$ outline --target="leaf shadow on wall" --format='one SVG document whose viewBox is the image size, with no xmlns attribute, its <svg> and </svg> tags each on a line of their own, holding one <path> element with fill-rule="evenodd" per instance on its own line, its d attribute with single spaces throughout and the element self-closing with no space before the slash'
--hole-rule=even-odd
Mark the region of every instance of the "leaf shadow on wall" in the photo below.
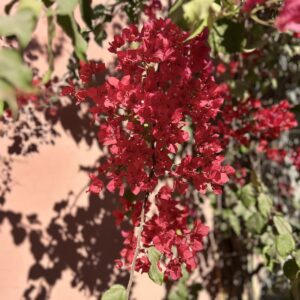
<svg viewBox="0 0 300 300">
<path fill-rule="evenodd" d="M 30 155 L 34 152 L 38 153 L 41 145 L 55 145 L 56 139 L 60 137 L 57 125 L 61 126 L 77 144 L 84 142 L 90 147 L 97 142 L 97 129 L 94 125 L 89 114 L 81 112 L 81 107 L 72 102 L 62 104 L 58 101 L 55 105 L 55 114 L 51 114 L 48 109 L 42 112 L 29 108 L 26 114 L 26 118 L 18 120 L 16 124 L 9 124 L 9 128 L 3 137 L 12 142 L 7 147 L 7 157 L 0 157 L 1 166 L 0 171 L 0 227 L 5 220 L 10 224 L 12 239 L 16 246 L 23 245 L 25 241 L 29 242 L 34 262 L 28 271 L 28 287 L 24 287 L 25 291 L 21 299 L 32 300 L 52 299 L 51 290 L 61 279 L 65 271 L 70 271 L 72 277 L 70 285 L 74 288 L 89 294 L 96 298 L 114 282 L 126 284 L 128 280 L 128 273 L 116 272 L 114 260 L 119 258 L 122 242 L 120 231 L 116 226 L 112 213 L 116 206 L 116 196 L 105 191 L 102 200 L 98 196 L 86 194 L 85 205 L 78 206 L 77 201 L 87 189 L 85 185 L 78 195 L 71 191 L 64 199 L 54 203 L 53 216 L 47 227 L 43 228 L 37 214 L 25 215 L 23 213 L 5 209 L 5 201 L 9 199 L 9 195 L 13 181 L 12 172 L 15 158 Z M 95 166 L 88 167 L 79 165 L 79 170 L 85 172 L 88 180 L 88 173 L 96 171 Z"/>
<path fill-rule="evenodd" d="M 29 285 L 23 295 L 23 299 L 30 300 L 36 300 L 51 299 L 51 290 L 62 277 L 64 271 L 71 271 L 72 276 L 71 287 L 87 292 L 91 295 L 97 297 L 110 286 L 112 282 L 127 284 L 127 273 L 119 272 L 115 269 L 114 259 L 118 258 L 122 244 L 120 233 L 111 214 L 114 208 L 115 197 L 111 195 L 105 195 L 103 200 L 91 194 L 85 206 L 77 206 L 71 201 L 72 193 L 70 193 L 67 199 L 54 203 L 54 215 L 46 229 L 41 229 L 40 223 L 36 214 L 27 216 L 11 211 L 0 210 L 0 224 L 7 219 L 11 226 L 11 232 L 14 243 L 19 246 L 27 239 L 30 245 L 30 250 L 34 260 L 28 272 Z"/>
</svg>

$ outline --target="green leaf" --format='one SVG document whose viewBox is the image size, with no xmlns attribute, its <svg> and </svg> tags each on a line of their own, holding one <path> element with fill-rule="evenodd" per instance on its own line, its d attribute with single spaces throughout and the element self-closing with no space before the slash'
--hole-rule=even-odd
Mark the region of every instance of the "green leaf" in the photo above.
<svg viewBox="0 0 300 300">
<path fill-rule="evenodd" d="M 217 22 L 214 22 L 213 27 L 211 28 L 208 40 L 209 40 L 209 44 L 214 53 L 218 54 L 219 53 L 226 53 L 226 50 L 222 44 L 223 40 L 223 36 L 227 27 L 226 25 L 219 21 L 215 21 Z"/>
<path fill-rule="evenodd" d="M 57 4 L 57 11 L 56 9 L 57 14 L 62 15 L 69 15 L 73 14 L 75 9 L 78 4 L 78 1 L 80 0 L 56 0 Z"/>
<path fill-rule="evenodd" d="M 53 71 L 49 68 L 43 76 L 42 78 L 42 82 L 43 84 L 47 84 L 51 79 Z"/>
<path fill-rule="evenodd" d="M 0 118 L 3 114 L 4 110 L 4 101 L 2 100 L 0 100 Z"/>
<path fill-rule="evenodd" d="M 192 0 L 187 3 L 183 4 L 183 14 L 184 18 L 191 26 L 192 30 L 191 34 L 188 39 L 192 39 L 193 38 L 203 31 L 204 28 L 209 25 L 210 9 L 213 3 L 213 0 Z"/>
<path fill-rule="evenodd" d="M 200 21 L 204 21 L 208 18 L 209 14 L 209 10 L 213 2 L 213 0 L 204 0 L 206 1 L 200 0 L 193 0 L 183 4 L 184 19 L 185 18 L 186 19 L 188 23 L 192 24 L 196 22 L 197 23 Z"/>
<path fill-rule="evenodd" d="M 222 18 L 215 22 L 214 21 L 213 27 L 210 33 L 209 41 L 210 45 L 214 51 L 214 52 L 219 53 L 233 53 L 242 51 L 246 44 L 246 38 L 245 40 L 246 32 L 244 24 L 235 22 L 226 18 Z"/>
<path fill-rule="evenodd" d="M 98 45 L 102 46 L 103 41 L 106 39 L 107 35 L 103 27 L 103 23 L 102 25 L 101 23 L 96 26 L 95 26 L 94 30 L 95 40 Z"/>
<path fill-rule="evenodd" d="M 269 217 L 272 207 L 272 201 L 270 197 L 263 193 L 260 193 L 258 197 L 258 204 L 259 210 L 264 217 Z"/>
<path fill-rule="evenodd" d="M 53 46 L 53 42 L 55 35 L 56 31 L 54 19 L 54 14 L 50 7 L 48 10 L 47 17 L 47 31 L 48 39 L 47 44 L 48 64 L 48 68 L 47 72 L 43 75 L 42 82 L 45 84 L 49 82 L 51 80 L 52 74 L 54 70 L 54 62 L 55 58 L 54 57 Z"/>
<path fill-rule="evenodd" d="M 222 43 L 224 47 L 228 53 L 233 53 L 242 51 L 243 47 L 245 46 L 246 40 L 245 41 L 246 31 L 244 27 L 244 24 L 235 22 L 227 19 L 223 20 L 227 26 L 226 30 L 225 30 Z"/>
<path fill-rule="evenodd" d="M 279 234 L 291 234 L 292 232 L 292 228 L 290 224 L 281 216 L 275 216 L 273 219 L 274 224 Z"/>
<path fill-rule="evenodd" d="M 115 284 L 117 285 L 113 285 L 109 290 L 104 293 L 101 299 L 102 300 L 127 300 L 127 293 L 125 288 L 121 285 Z"/>
<path fill-rule="evenodd" d="M 291 234 L 280 234 L 280 235 L 276 237 L 276 247 L 277 251 L 280 256 L 285 257 L 291 253 L 295 248 L 295 242 Z"/>
<path fill-rule="evenodd" d="M 243 154 L 248 154 L 250 150 L 249 148 L 244 145 L 241 145 L 240 148 L 240 152 Z"/>
<path fill-rule="evenodd" d="M 57 14 L 57 22 L 62 28 L 67 35 L 71 38 L 73 46 L 74 46 L 77 57 L 81 60 L 86 60 L 87 43 L 79 31 L 79 27 L 75 20 L 74 15 L 74 11 L 77 5 L 79 0 L 71 0 L 67 1 L 63 0 L 57 0 L 57 8 L 56 12 Z"/>
<path fill-rule="evenodd" d="M 33 11 L 29 9 L 24 9 L 26 10 L 18 11 L 15 15 L 11 16 L 0 16 L 0 36 L 16 36 L 22 48 L 26 47 L 31 39 L 31 36 L 36 24 L 36 17 Z"/>
<path fill-rule="evenodd" d="M 284 263 L 283 267 L 283 271 L 286 277 L 290 279 L 290 280 L 294 280 L 298 271 L 299 271 L 299 268 L 295 260 L 296 259 L 289 259 Z"/>
<path fill-rule="evenodd" d="M 246 219 L 250 216 L 251 213 L 249 211 L 244 205 L 241 201 L 238 201 L 234 208 L 233 207 L 233 211 L 236 215 L 242 217 L 243 219 L 245 215 L 249 214 Z"/>
<path fill-rule="evenodd" d="M 242 201 L 244 205 L 248 208 L 255 205 L 256 201 L 255 196 L 255 192 L 252 184 L 248 184 L 246 185 L 238 191 L 238 195 L 239 197 Z"/>
<path fill-rule="evenodd" d="M 263 234 L 260 235 L 260 240 L 263 245 L 271 245 L 275 246 L 274 245 L 275 236 L 270 227 L 268 227 L 268 231 L 267 229 Z"/>
<path fill-rule="evenodd" d="M 20 0 L 18 10 L 24 10 L 28 9 L 32 11 L 37 18 L 40 14 L 42 9 L 42 4 L 41 0 Z"/>
<path fill-rule="evenodd" d="M 300 250 L 296 250 L 298 251 L 295 251 L 294 255 L 293 255 L 298 266 L 300 269 Z"/>
<path fill-rule="evenodd" d="M 266 254 L 267 254 L 271 257 L 275 257 L 276 255 L 276 248 L 274 243 L 272 244 L 266 245 L 263 249 L 263 253 Z"/>
<path fill-rule="evenodd" d="M 263 252 L 265 261 L 265 264 L 270 271 L 272 271 L 274 266 L 276 254 L 276 249 L 274 244 L 270 245 L 268 245 L 263 248 Z"/>
<path fill-rule="evenodd" d="M 188 298 L 189 292 L 186 284 L 179 283 L 176 287 L 176 288 L 177 289 L 173 288 L 168 297 L 168 300 L 187 300 Z"/>
<path fill-rule="evenodd" d="M 253 233 L 260 234 L 262 230 L 266 223 L 266 219 L 264 218 L 263 217 L 260 213 L 256 212 L 257 213 L 253 213 L 247 220 L 246 223 L 246 227 Z"/>
<path fill-rule="evenodd" d="M 160 285 L 162 284 L 164 278 L 164 274 L 159 270 L 158 265 L 159 259 L 160 261 L 161 253 L 154 247 L 152 247 L 148 249 L 148 257 L 151 263 L 150 269 L 148 273 L 149 276 L 152 281 Z"/>
<path fill-rule="evenodd" d="M 228 219 L 229 223 L 236 235 L 240 235 L 241 229 L 239 219 L 237 216 L 232 213 L 228 216 Z"/>
<path fill-rule="evenodd" d="M 188 40 L 193 38 L 195 37 L 203 31 L 205 27 L 208 27 L 210 31 L 214 23 L 217 18 L 216 13 L 217 11 L 218 13 L 222 10 L 221 9 L 220 5 L 212 1 L 211 5 L 209 7 L 205 7 L 202 11 L 202 19 L 198 19 L 200 20 L 191 28 L 193 29 L 192 32 L 189 37 Z M 206 10 L 207 8 L 207 12 Z"/>
<path fill-rule="evenodd" d="M 212 23 L 215 18 L 215 12 L 218 11 L 219 5 L 212 0 L 193 0 L 187 1 L 181 0 L 177 0 L 171 8 L 169 12 L 169 16 L 172 20 L 175 23 L 183 29 L 191 33 L 188 39 L 192 39 L 193 38 L 203 31 L 205 26 L 211 27 Z"/>
<path fill-rule="evenodd" d="M 183 266 L 182 269 L 182 277 L 178 282 L 177 284 L 172 286 L 170 293 L 168 297 L 168 300 L 188 300 L 189 294 L 190 294 L 188 289 L 187 286 L 187 281 L 189 278 L 189 274 Z"/>
<path fill-rule="evenodd" d="M 169 18 L 176 24 L 183 29 L 183 30 L 188 31 L 190 30 L 190 26 L 183 16 L 184 12 L 183 11 L 183 6 L 182 6 L 185 1 L 186 0 L 177 0 L 171 8 L 169 12 Z"/>
<path fill-rule="evenodd" d="M 28 66 L 24 63 L 20 54 L 14 50 L 8 49 L 0 49 L 0 79 L 3 79 L 8 82 L 12 85 L 21 90 L 28 92 L 32 91 L 32 84 L 31 86 L 32 78 L 32 72 Z"/>
<path fill-rule="evenodd" d="M 26 47 L 31 39 L 32 35 L 37 23 L 38 18 L 41 12 L 42 4 L 40 0 L 20 0 L 17 12 L 13 15 L 5 16 L 0 16 L 0 36 L 16 36 L 22 48 Z"/>
<path fill-rule="evenodd" d="M 181 8 L 182 8 L 183 3 L 184 5 L 184 0 L 176 0 L 172 7 L 171 7 L 169 11 L 169 15 L 172 19 L 172 16 L 175 12 Z"/>
<path fill-rule="evenodd" d="M 93 11 L 91 6 L 91 2 L 93 1 L 85 0 L 79 0 L 81 14 L 82 18 L 86 24 L 89 28 L 93 28 L 92 27 Z"/>
<path fill-rule="evenodd" d="M 75 49 L 75 52 L 77 56 L 80 60 L 86 60 L 86 57 L 87 43 L 82 36 L 78 30 L 78 27 L 73 15 L 58 15 L 57 17 L 57 21 L 64 31 L 71 39 Z"/>
<path fill-rule="evenodd" d="M 0 80 L 0 101 L 4 107 L 4 102 L 6 102 L 11 110 L 13 119 L 16 120 L 18 116 L 18 104 L 16 98 L 15 90 L 11 85 L 4 81 Z"/>
<path fill-rule="evenodd" d="M 100 19 L 104 18 L 108 13 L 109 15 L 111 11 L 106 9 L 106 8 L 103 4 L 100 4 L 96 5 L 93 9 L 93 19 Z"/>
</svg>

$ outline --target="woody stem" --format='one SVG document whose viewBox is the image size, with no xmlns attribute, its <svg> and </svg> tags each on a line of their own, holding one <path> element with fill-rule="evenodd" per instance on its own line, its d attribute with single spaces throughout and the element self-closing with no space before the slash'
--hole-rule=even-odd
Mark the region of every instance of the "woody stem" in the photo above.
<svg viewBox="0 0 300 300">
<path fill-rule="evenodd" d="M 138 228 L 137 237 L 137 242 L 136 246 L 132 263 L 131 268 L 129 281 L 127 287 L 127 300 L 129 300 L 130 293 L 134 277 L 134 273 L 137 259 L 137 257 L 139 253 L 141 245 L 141 236 L 144 223 L 145 219 L 145 203 L 148 196 L 148 194 L 144 199 L 140 216 L 140 224 Z"/>
<path fill-rule="evenodd" d="M 138 228 L 137 237 L 137 242 L 131 267 L 129 281 L 127 287 L 127 300 L 129 300 L 130 293 L 134 277 L 134 273 L 136 265 L 137 257 L 139 253 L 141 246 L 141 237 L 144 224 L 145 220 L 145 208 L 146 202 L 150 194 L 149 190 L 145 196 L 142 206 L 140 217 L 140 224 Z M 152 168 L 149 175 L 149 182 L 150 182 L 154 175 L 155 157 L 155 141 L 153 140 L 151 144 L 151 148 L 153 152 L 152 155 Z"/>
</svg>

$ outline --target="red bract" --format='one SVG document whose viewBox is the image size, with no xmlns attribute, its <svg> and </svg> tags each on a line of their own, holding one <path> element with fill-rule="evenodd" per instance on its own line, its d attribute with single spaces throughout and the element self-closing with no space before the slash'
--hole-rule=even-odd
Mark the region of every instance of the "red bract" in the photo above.
<svg viewBox="0 0 300 300">
<path fill-rule="evenodd" d="M 300 170 L 300 147 L 298 147 L 293 151 L 292 156 L 292 161 L 295 166 L 299 172 Z"/>
<path fill-rule="evenodd" d="M 278 163 L 283 163 L 285 158 L 287 155 L 287 151 L 283 149 L 269 148 L 266 150 L 266 154 L 268 158 L 268 159 L 272 160 Z"/>
<path fill-rule="evenodd" d="M 79 75 L 80 78 L 83 83 L 88 83 L 92 80 L 92 76 L 95 75 L 97 75 L 99 73 L 103 73 L 105 70 L 105 66 L 103 63 L 99 63 L 94 61 L 91 61 L 87 63 L 84 62 L 80 62 L 80 66 Z"/>
<path fill-rule="evenodd" d="M 159 213 L 152 216 L 145 224 L 143 234 L 143 243 L 145 247 L 149 247 L 153 245 L 164 255 L 163 265 L 166 270 L 165 277 L 170 277 L 175 280 L 181 277 L 181 265 L 184 264 L 189 272 L 195 269 L 197 265 L 197 253 L 203 249 L 202 238 L 208 234 L 208 227 L 204 225 L 198 220 L 189 225 L 187 219 L 190 215 L 188 208 L 179 202 L 171 198 L 171 194 L 172 190 L 166 187 L 163 187 L 157 197 L 155 202 Z"/>
<path fill-rule="evenodd" d="M 146 15 L 150 18 L 155 18 L 156 16 L 156 12 L 162 9 L 162 5 L 160 0 L 150 0 L 148 4 L 144 6 L 144 11 L 145 15 Z"/>
<path fill-rule="evenodd" d="M 288 30 L 300 33 L 300 1 L 298 0 L 285 0 L 282 8 L 276 20 L 276 24 L 279 30 L 284 31 L 288 31 Z"/>
<path fill-rule="evenodd" d="M 290 107 L 289 103 L 285 100 L 282 101 L 269 107 L 262 107 L 261 101 L 257 99 L 251 99 L 241 102 L 234 106 L 229 98 L 222 112 L 224 123 L 219 123 L 219 127 L 223 127 L 224 133 L 224 140 L 227 141 L 231 138 L 235 139 L 240 143 L 247 146 L 249 145 L 250 141 L 255 141 L 259 143 L 258 151 L 268 151 L 269 157 L 274 157 L 276 150 L 279 155 L 279 150 L 272 149 L 274 150 L 269 149 L 269 143 L 279 137 L 281 133 L 297 126 L 297 122 L 293 113 L 289 111 Z M 280 155 L 284 155 L 283 151 Z"/>
<path fill-rule="evenodd" d="M 114 212 L 120 223 L 126 212 L 131 212 L 133 225 L 138 226 L 143 201 L 146 201 L 145 210 L 149 210 L 147 195 L 153 192 L 159 181 L 168 178 L 173 180 L 173 191 L 166 195 L 161 194 L 154 203 L 159 212 L 146 222 L 143 234 L 143 243 L 136 269 L 146 271 L 150 262 L 144 257 L 147 253 L 147 248 L 154 245 L 164 255 L 165 265 L 165 276 L 177 279 L 181 273 L 181 264 L 185 263 L 188 270 L 194 269 L 197 262 L 196 253 L 202 249 L 201 239 L 207 234 L 207 228 L 197 221 L 188 222 L 188 204 L 183 206 L 171 197 L 172 192 L 183 196 L 188 190 L 196 189 L 201 193 L 205 193 L 208 187 L 217 193 L 221 193 L 221 186 L 228 181 L 228 176 L 234 172 L 231 167 L 223 165 L 224 158 L 221 154 L 223 149 L 220 140 L 219 129 L 216 125 L 216 118 L 223 102 L 222 91 L 215 82 L 211 72 L 212 68 L 207 45 L 207 32 L 187 41 L 188 35 L 169 20 L 154 19 L 145 24 L 140 31 L 133 25 L 123 30 L 110 45 L 110 51 L 118 55 L 118 69 L 121 78 L 109 77 L 102 86 L 82 89 L 75 92 L 78 102 L 90 97 L 96 104 L 91 110 L 99 124 L 99 132 L 98 136 L 100 144 L 107 147 L 110 155 L 98 171 L 108 179 L 106 187 L 111 193 L 117 191 L 122 198 L 127 188 L 136 196 L 131 205 Z M 125 265 L 131 264 L 136 238 L 132 231 L 126 235 L 125 249 L 121 252 Z M 98 192 L 101 185 L 98 178 L 90 188 Z M 171 246 L 177 246 L 177 256 L 173 259 Z"/>
<path fill-rule="evenodd" d="M 90 179 L 92 180 L 92 184 L 89 187 L 88 191 L 94 193 L 99 194 L 103 188 L 103 182 L 99 179 L 98 178 L 95 174 L 90 174 Z"/>
<path fill-rule="evenodd" d="M 278 138 L 281 132 L 285 131 L 297 126 L 297 122 L 293 113 L 289 111 L 290 107 L 288 101 L 284 100 L 279 103 L 280 104 L 275 104 L 268 108 L 264 108 L 259 110 L 254 114 L 255 124 L 253 130 L 255 133 L 260 134 L 261 137 L 266 140 L 270 140 Z"/>
</svg>

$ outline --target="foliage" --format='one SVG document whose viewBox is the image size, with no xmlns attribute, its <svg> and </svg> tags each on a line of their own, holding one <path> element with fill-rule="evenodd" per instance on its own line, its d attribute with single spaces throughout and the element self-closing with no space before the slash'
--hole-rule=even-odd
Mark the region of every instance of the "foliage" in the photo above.
<svg viewBox="0 0 300 300">
<path fill-rule="evenodd" d="M 103 294 L 102 299 L 103 300 L 125 300 L 127 299 L 126 292 L 125 288 L 123 286 L 119 285 L 113 285 L 110 289 Z"/>
</svg>

